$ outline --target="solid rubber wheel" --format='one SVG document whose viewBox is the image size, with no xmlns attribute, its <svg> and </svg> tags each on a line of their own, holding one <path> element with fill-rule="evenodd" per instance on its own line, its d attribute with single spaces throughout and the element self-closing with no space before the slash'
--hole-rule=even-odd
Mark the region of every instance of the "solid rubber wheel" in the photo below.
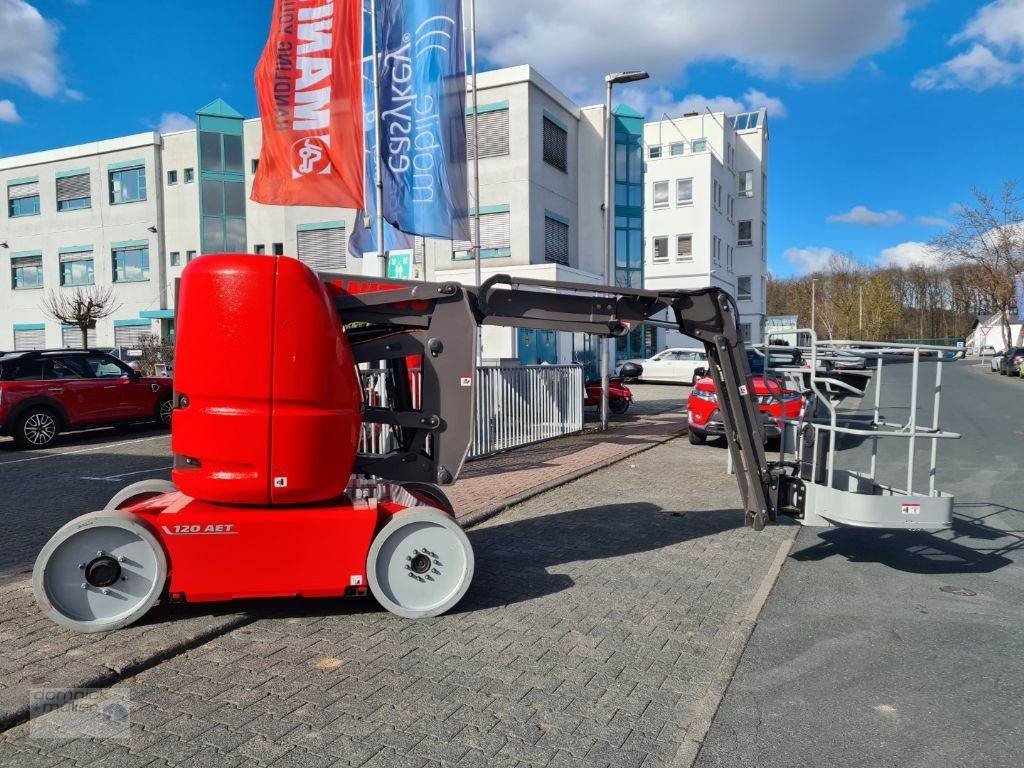
<svg viewBox="0 0 1024 768">
<path fill-rule="evenodd" d="M 167 574 L 167 563 L 164 551 L 146 523 L 126 512 L 104 511 L 83 515 L 60 528 L 44 547 L 37 558 L 33 572 L 33 588 L 37 602 L 54 622 L 83 633 L 92 633 L 116 630 L 131 624 L 147 613 L 159 599 L 163 591 Z"/>
<path fill-rule="evenodd" d="M 428 483 L 413 481 L 403 482 L 398 484 L 401 488 L 414 494 L 414 498 L 421 497 L 428 501 L 430 505 L 447 512 L 454 514 L 454 508 L 450 500 L 444 492 L 439 486 Z M 417 498 L 417 504 L 411 504 L 407 506 L 419 506 L 424 500 Z"/>
<path fill-rule="evenodd" d="M 689 442 L 694 445 L 701 445 L 705 444 L 706 440 L 706 435 L 702 433 L 697 432 L 692 429 L 689 429 L 688 434 Z"/>
<path fill-rule="evenodd" d="M 159 495 L 176 492 L 177 488 L 170 480 L 160 479 L 147 479 L 131 484 L 114 495 L 106 505 L 104 511 L 123 509 Z"/>
<path fill-rule="evenodd" d="M 456 605 L 468 589 L 474 572 L 474 557 L 471 544 L 462 529 L 448 514 L 430 507 L 413 507 L 397 514 L 384 526 L 374 539 L 367 556 L 367 572 L 370 589 L 380 604 L 389 611 L 405 618 L 420 618 L 440 615 Z"/>
</svg>

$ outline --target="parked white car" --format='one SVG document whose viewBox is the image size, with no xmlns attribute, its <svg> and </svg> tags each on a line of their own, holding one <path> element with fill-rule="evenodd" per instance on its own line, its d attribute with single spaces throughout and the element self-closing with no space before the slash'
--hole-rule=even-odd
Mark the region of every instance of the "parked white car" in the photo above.
<svg viewBox="0 0 1024 768">
<path fill-rule="evenodd" d="M 1001 353 L 995 354 L 991 357 L 990 362 L 991 371 L 995 372 L 999 372 L 1004 354 L 1003 352 L 999 352 Z"/>
<path fill-rule="evenodd" d="M 698 378 L 697 369 L 707 370 L 708 364 L 706 351 L 702 349 L 669 348 L 645 360 L 629 360 L 622 363 L 634 363 L 642 366 L 642 373 L 639 380 L 645 382 L 694 384 Z"/>
</svg>

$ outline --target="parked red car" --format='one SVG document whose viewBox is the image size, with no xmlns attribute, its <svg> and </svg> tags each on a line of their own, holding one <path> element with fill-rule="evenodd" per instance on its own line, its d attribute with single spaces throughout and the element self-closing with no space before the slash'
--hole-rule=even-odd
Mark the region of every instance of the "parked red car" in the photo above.
<svg viewBox="0 0 1024 768">
<path fill-rule="evenodd" d="M 633 399 L 631 391 L 623 382 L 621 378 L 609 378 L 608 410 L 610 414 L 621 415 L 626 413 Z M 602 388 L 600 379 L 586 381 L 584 406 L 599 406 L 601 401 Z"/>
<path fill-rule="evenodd" d="M 767 383 L 762 375 L 753 376 L 754 392 L 762 418 L 766 437 L 777 437 L 781 436 L 781 428 L 776 420 L 780 418 L 797 419 L 800 415 L 804 397 L 798 392 L 782 388 L 778 381 L 770 378 Z M 703 444 L 709 436 L 724 435 L 724 427 L 718 407 L 717 395 L 713 379 L 707 376 L 700 379 L 692 389 L 687 404 L 689 441 L 693 444 Z"/>
<path fill-rule="evenodd" d="M 93 350 L 44 350 L 40 351 L 0 353 L 0 435 L 12 436 L 18 445 L 25 448 L 44 448 L 50 446 L 61 432 L 102 425 L 153 420 L 166 427 L 170 426 L 172 410 L 172 379 L 164 377 L 146 377 L 111 355 Z"/>
</svg>

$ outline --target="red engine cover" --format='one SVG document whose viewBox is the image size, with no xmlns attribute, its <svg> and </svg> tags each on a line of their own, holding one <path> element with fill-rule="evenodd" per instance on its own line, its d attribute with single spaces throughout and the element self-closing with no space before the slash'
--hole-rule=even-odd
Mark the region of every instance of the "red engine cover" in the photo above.
<svg viewBox="0 0 1024 768">
<path fill-rule="evenodd" d="M 360 427 L 361 384 L 340 320 L 323 285 L 311 270 L 293 258 L 244 255 L 211 255 L 195 260 L 184 269 L 179 294 L 174 389 L 187 399 L 187 406 L 174 411 L 171 445 L 177 462 L 171 479 L 187 496 L 211 502 L 263 505 L 310 503 L 335 498 L 345 490 L 354 465 Z"/>
</svg>

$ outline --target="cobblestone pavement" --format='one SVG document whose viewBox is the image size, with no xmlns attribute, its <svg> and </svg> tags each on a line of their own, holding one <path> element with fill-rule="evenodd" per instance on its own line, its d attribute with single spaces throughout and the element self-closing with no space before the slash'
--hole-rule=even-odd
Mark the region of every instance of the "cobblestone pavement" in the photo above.
<svg viewBox="0 0 1024 768">
<path fill-rule="evenodd" d="M 383 612 L 370 601 L 313 601 L 276 607 L 277 613 L 237 629 L 126 681 L 131 697 L 131 737 L 125 740 L 33 740 L 27 723 L 0 736 L 0 763 L 5 765 L 258 766 L 636 766 L 688 765 L 709 716 L 708 699 L 730 676 L 780 552 L 787 550 L 794 528 L 780 525 L 758 533 L 743 527 L 735 481 L 724 475 L 724 451 L 674 440 L 530 500 L 470 531 L 477 558 L 476 581 L 452 614 L 410 622 Z"/>
</svg>

